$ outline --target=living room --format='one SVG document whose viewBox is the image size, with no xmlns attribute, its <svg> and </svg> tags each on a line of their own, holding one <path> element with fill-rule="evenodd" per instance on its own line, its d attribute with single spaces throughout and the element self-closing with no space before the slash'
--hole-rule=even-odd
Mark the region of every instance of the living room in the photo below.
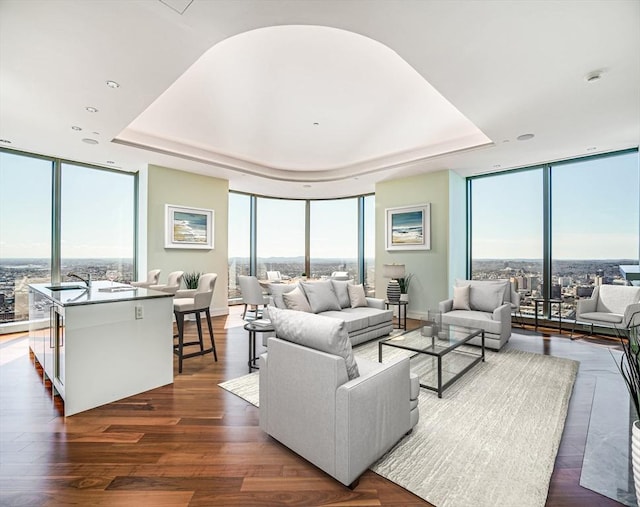
<svg viewBox="0 0 640 507">
<path fill-rule="evenodd" d="M 34 210 L 42 201 L 51 208 L 39 220 L 38 234 L 47 235 L 59 212 L 58 238 L 38 242 L 48 259 L 55 243 L 62 258 L 94 257 L 88 231 L 66 227 L 68 216 L 81 217 L 112 244 L 124 244 L 120 252 L 137 280 L 153 269 L 219 274 L 211 308 L 225 367 L 208 365 L 203 381 L 221 382 L 240 375 L 248 344 L 229 294 L 239 273 L 230 264 L 240 242 L 261 278 L 270 254 L 259 239 L 252 255 L 244 224 L 257 229 L 254 237 L 277 237 L 283 245 L 298 234 L 290 257 L 305 257 L 298 274 L 312 274 L 315 251 L 312 225 L 316 203 L 353 201 L 349 226 L 365 236 L 363 249 L 354 237 L 344 257 L 359 265 L 355 276 L 379 298 L 386 297 L 385 264 L 401 264 L 412 277 L 407 315 L 415 326 L 452 293 L 455 280 L 479 277 L 480 271 L 504 271 L 522 285 L 525 336 L 541 336 L 540 348 L 565 349 L 569 333 L 554 330 L 574 309 L 565 297 L 565 308 L 534 308 L 535 299 L 579 290 L 585 276 L 563 274 L 555 261 L 566 259 L 620 259 L 619 264 L 639 264 L 638 145 L 640 137 L 638 87 L 640 83 L 638 1 L 475 2 L 463 1 L 315 2 L 170 0 L 154 2 L 1 2 L 0 120 L 3 230 L 16 222 L 15 210 L 30 198 Z M 212 211 L 213 247 L 208 250 L 166 248 L 167 204 Z M 429 204 L 430 250 L 389 250 L 386 225 L 388 210 Z M 302 230 L 289 231 L 260 213 L 268 201 L 296 202 Z M 541 264 L 529 269 L 554 284 L 526 287 L 532 280 L 517 263 L 485 269 L 478 261 L 534 258 Z M 67 181 L 104 170 L 126 179 L 123 193 L 110 181 L 65 186 Z M 227 406 L 255 423 L 257 411 L 225 392 L 216 395 L 220 412 Z M 2 238 L 1 261 L 37 251 L 13 239 Z M 48 167 L 15 180 L 15 158 L 37 160 Z M 606 284 L 625 277 L 590 267 L 585 271 Z M 267 443 L 284 475 L 292 457 Z M 61 281 L 60 258 L 51 257 L 50 280 Z M 176 387 L 198 380 L 199 358 L 186 380 L 176 378 Z M 546 335 L 534 334 L 533 316 L 540 314 Z M 562 200 L 575 213 L 559 221 Z M 562 240 L 590 251 L 580 258 Z M 320 477 L 308 466 L 295 465 L 295 472 Z M 431 116 L 450 119 L 450 124 L 431 126 Z M 577 184 L 592 167 L 599 164 L 584 186 Z M 10 465 L 22 459 L 14 442 Z M 22 332 L 25 327 L 3 325 L 4 332 Z M 370 476 L 364 481 L 395 494 Z M 242 216 L 233 211 L 235 200 L 243 201 Z M 258 495 L 248 502 L 279 503 Z M 389 498 L 371 497 L 371 503 L 393 503 Z"/>
</svg>

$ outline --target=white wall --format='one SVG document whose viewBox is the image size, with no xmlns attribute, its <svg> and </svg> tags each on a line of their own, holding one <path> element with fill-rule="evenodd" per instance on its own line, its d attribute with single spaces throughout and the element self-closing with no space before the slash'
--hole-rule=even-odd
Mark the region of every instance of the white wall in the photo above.
<svg viewBox="0 0 640 507">
<path fill-rule="evenodd" d="M 429 309 L 436 310 L 439 302 L 449 297 L 449 291 L 455 277 L 465 278 L 465 246 L 466 242 L 465 229 L 465 183 L 463 178 L 449 171 L 441 171 L 406 178 L 381 182 L 376 185 L 376 297 L 385 298 L 388 279 L 382 277 L 382 265 L 389 263 L 405 264 L 407 273 L 413 274 L 409 292 L 408 316 L 414 318 L 424 317 Z M 387 251 L 385 247 L 385 209 L 394 207 L 424 204 L 431 203 L 431 249 L 411 251 Z"/>
<path fill-rule="evenodd" d="M 165 281 L 169 272 L 180 270 L 187 272 L 212 272 L 218 274 L 212 306 L 212 315 L 228 314 L 227 296 L 228 278 L 228 181 L 221 179 L 155 166 L 149 166 L 147 177 L 147 224 L 146 259 L 147 269 L 161 269 L 160 281 Z M 169 204 L 214 210 L 214 250 L 179 249 L 164 249 L 165 213 L 165 204 Z"/>
</svg>

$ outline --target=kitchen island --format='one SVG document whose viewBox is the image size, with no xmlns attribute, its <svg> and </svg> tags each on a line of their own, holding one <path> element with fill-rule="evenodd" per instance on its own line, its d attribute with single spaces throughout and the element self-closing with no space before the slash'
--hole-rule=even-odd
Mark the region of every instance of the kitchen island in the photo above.
<svg viewBox="0 0 640 507">
<path fill-rule="evenodd" d="M 64 401 L 64 415 L 68 416 L 173 382 L 173 297 L 168 293 L 104 281 L 93 282 L 90 288 L 75 283 L 49 284 L 33 284 L 29 286 L 29 316 L 30 320 L 29 345 L 37 361 L 41 364 L 44 377 L 49 379 L 53 386 L 52 393 L 60 395 Z"/>
</svg>

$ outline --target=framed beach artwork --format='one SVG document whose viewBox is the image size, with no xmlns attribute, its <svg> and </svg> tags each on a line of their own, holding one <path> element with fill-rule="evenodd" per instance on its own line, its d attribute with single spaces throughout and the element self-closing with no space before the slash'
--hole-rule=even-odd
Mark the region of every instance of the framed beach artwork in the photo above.
<svg viewBox="0 0 640 507">
<path fill-rule="evenodd" d="M 431 250 L 430 229 L 430 204 L 422 204 L 420 205 L 391 208 L 386 208 L 386 250 Z"/>
<path fill-rule="evenodd" d="M 213 236 L 213 229 L 214 211 L 209 209 L 191 208 L 166 204 L 165 207 L 165 248 L 198 249 L 214 249 Z"/>
</svg>

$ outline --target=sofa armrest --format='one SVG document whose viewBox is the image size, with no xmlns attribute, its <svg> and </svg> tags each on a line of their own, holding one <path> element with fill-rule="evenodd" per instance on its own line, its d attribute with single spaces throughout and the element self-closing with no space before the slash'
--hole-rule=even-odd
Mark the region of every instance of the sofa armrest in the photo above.
<svg viewBox="0 0 640 507">
<path fill-rule="evenodd" d="M 367 304 L 369 307 L 379 309 L 384 311 L 385 307 L 384 299 L 368 297 L 366 297 Z"/>
<path fill-rule="evenodd" d="M 581 299 L 577 301 L 576 312 L 576 317 L 579 321 L 579 316 L 584 313 L 596 312 L 597 306 L 597 298 L 592 298 L 586 299 Z"/>
<path fill-rule="evenodd" d="M 386 363 L 382 363 L 379 368 L 373 368 L 366 373 L 338 387 L 336 391 L 336 478 L 344 484 L 350 484 L 362 474 L 367 468 L 402 438 L 411 428 L 410 405 L 410 372 L 409 359 L 405 357 Z"/>
<path fill-rule="evenodd" d="M 439 307 L 438 308 L 441 313 L 446 313 L 452 311 L 453 307 L 453 299 L 447 299 L 449 300 L 442 301 L 439 303 Z"/>
<path fill-rule="evenodd" d="M 623 326 L 626 328 L 630 327 L 634 327 L 640 325 L 640 303 L 634 303 L 636 304 L 631 304 L 626 307 L 623 319 Z"/>
</svg>

